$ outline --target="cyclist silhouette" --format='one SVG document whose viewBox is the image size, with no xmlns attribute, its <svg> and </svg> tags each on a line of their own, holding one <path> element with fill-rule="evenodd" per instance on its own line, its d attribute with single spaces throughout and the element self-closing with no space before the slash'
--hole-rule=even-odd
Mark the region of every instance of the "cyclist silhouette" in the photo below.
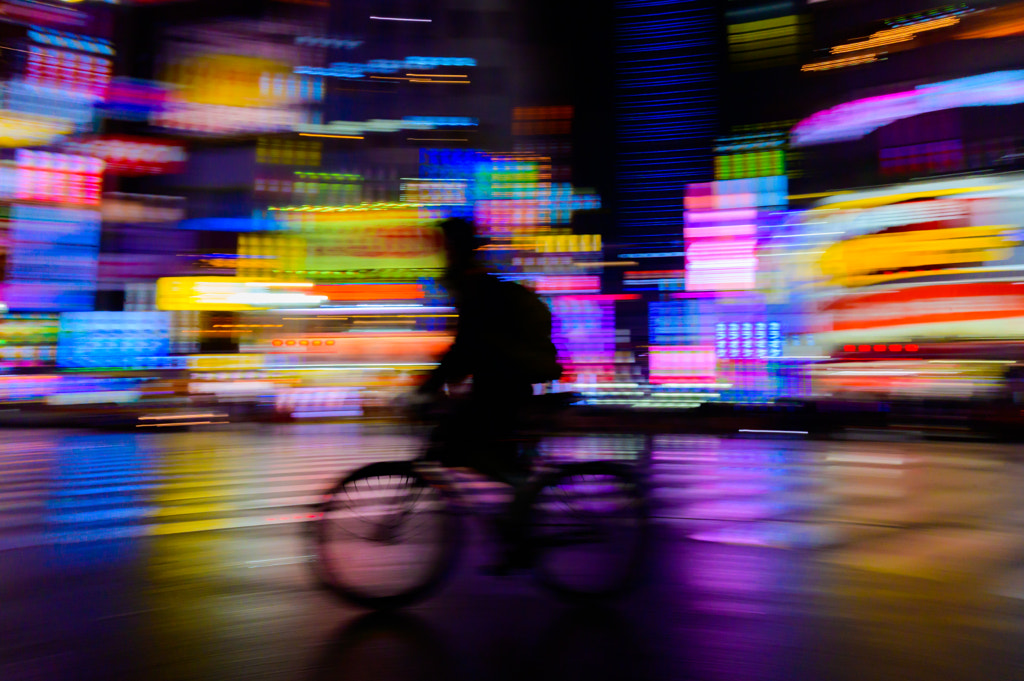
<svg viewBox="0 0 1024 681">
<path fill-rule="evenodd" d="M 458 326 L 453 344 L 419 391 L 421 395 L 437 394 L 446 386 L 472 379 L 469 393 L 449 418 L 440 424 L 431 440 L 431 453 L 447 466 L 469 466 L 490 477 L 517 486 L 529 472 L 529 463 L 514 438 L 525 407 L 533 394 L 533 385 L 556 380 L 562 372 L 551 336 L 552 320 L 550 310 L 534 292 L 519 284 L 502 280 L 487 271 L 476 255 L 483 240 L 476 235 L 473 224 L 465 219 L 452 218 L 441 222 L 447 260 L 443 283 L 453 299 L 458 313 Z"/>
</svg>

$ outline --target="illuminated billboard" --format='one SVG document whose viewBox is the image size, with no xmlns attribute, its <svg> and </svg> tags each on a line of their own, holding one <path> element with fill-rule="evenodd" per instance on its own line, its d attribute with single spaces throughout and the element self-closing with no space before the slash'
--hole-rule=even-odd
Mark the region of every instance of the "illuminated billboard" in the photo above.
<svg viewBox="0 0 1024 681">
<path fill-rule="evenodd" d="M 4 301 L 12 311 L 58 311 L 91 309 L 94 303 L 100 230 L 100 215 L 97 211 L 43 206 L 14 205 L 11 210 L 10 244 L 7 260 L 7 279 L 4 289 Z"/>
<path fill-rule="evenodd" d="M 819 341 L 829 347 L 850 343 L 881 343 L 932 340 L 1024 338 L 1024 295 L 1017 293 L 1024 278 L 1021 219 L 1024 197 L 1019 197 L 1024 175 L 1004 175 L 899 185 L 857 193 L 843 193 L 824 200 L 802 216 L 811 233 L 823 236 L 812 251 L 815 264 L 813 330 Z"/>
<path fill-rule="evenodd" d="M 175 88 L 165 108 L 152 114 L 151 121 L 156 126 L 202 134 L 223 134 L 288 130 L 310 122 L 310 112 L 304 108 L 304 104 L 321 100 L 325 91 L 320 80 L 293 74 L 290 65 L 283 61 L 243 55 L 228 54 L 212 50 L 173 59 L 165 70 L 164 79 Z"/>
<path fill-rule="evenodd" d="M 684 233 L 686 244 L 686 291 L 700 291 L 754 290 L 757 286 L 758 254 L 758 226 L 765 212 L 787 205 L 787 177 L 781 175 L 735 180 L 726 180 L 688 185 L 685 198 Z"/>
<path fill-rule="evenodd" d="M 168 311 L 240 311 L 273 308 L 293 308 L 316 307 L 326 300 L 328 296 L 308 293 L 313 283 L 303 282 L 270 282 L 230 277 L 167 277 L 157 281 L 156 304 L 158 309 Z"/>
<path fill-rule="evenodd" d="M 305 269 L 313 273 L 373 269 L 431 269 L 444 267 L 442 235 L 435 225 L 437 217 L 431 213 L 422 209 L 397 206 L 375 208 L 371 206 L 354 206 L 333 209 L 287 210 L 274 211 L 273 215 L 304 239 L 307 247 Z"/>
<path fill-rule="evenodd" d="M 104 172 L 111 175 L 134 176 L 163 174 L 181 172 L 187 157 L 184 146 L 172 143 L 166 143 L 153 138 L 123 135 L 98 135 L 80 138 L 70 142 L 66 145 L 68 149 L 77 153 L 98 158 L 104 162 Z"/>
</svg>

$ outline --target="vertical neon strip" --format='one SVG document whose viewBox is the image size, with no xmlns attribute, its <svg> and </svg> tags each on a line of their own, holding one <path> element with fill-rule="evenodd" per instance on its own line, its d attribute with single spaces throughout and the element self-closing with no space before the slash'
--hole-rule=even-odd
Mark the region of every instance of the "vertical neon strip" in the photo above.
<svg viewBox="0 0 1024 681">
<path fill-rule="evenodd" d="M 680 200 L 686 183 L 709 180 L 712 175 L 711 140 L 715 132 L 716 58 L 715 9 L 712 0 L 616 0 L 618 56 L 618 170 L 620 229 L 624 237 L 652 242 L 678 241 L 680 233 Z"/>
</svg>

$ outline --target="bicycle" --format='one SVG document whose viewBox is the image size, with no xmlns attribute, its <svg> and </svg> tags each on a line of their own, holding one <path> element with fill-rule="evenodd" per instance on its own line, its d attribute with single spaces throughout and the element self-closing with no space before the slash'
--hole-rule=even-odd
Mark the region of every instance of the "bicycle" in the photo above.
<svg viewBox="0 0 1024 681">
<path fill-rule="evenodd" d="M 411 460 L 370 463 L 340 478 L 323 496 L 315 508 L 316 518 L 309 524 L 313 573 L 321 586 L 348 603 L 374 609 L 400 608 L 427 598 L 442 585 L 455 567 L 465 542 L 466 516 L 477 509 L 450 470 L 424 453 Z M 500 548 L 522 558 L 516 568 L 531 569 L 541 584 L 563 598 L 573 602 L 611 599 L 623 595 L 636 584 L 648 543 L 649 509 L 641 478 L 632 465 L 609 461 L 562 462 L 537 455 L 528 482 L 517 490 L 504 518 L 516 518 L 517 532 L 495 534 Z M 540 396 L 534 404 L 567 403 L 565 397 Z M 559 410 L 546 405 L 537 411 L 549 415 Z"/>
</svg>

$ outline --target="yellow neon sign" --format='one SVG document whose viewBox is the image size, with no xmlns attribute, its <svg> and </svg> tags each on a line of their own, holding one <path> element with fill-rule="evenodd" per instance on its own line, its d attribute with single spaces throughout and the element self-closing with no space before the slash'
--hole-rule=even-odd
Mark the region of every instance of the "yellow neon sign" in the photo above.
<svg viewBox="0 0 1024 681">
<path fill-rule="evenodd" d="M 935 268 L 938 273 L 947 273 L 945 266 L 997 261 L 1007 259 L 1017 242 L 1007 234 L 1014 228 L 1010 226 L 970 226 L 888 233 L 858 237 L 837 243 L 828 248 L 820 259 L 821 270 L 836 284 L 847 286 L 860 286 L 894 280 L 928 275 L 928 268 Z"/>
<path fill-rule="evenodd" d="M 892 194 L 833 202 L 815 206 L 812 210 L 837 210 L 859 208 L 870 208 L 921 199 L 937 198 L 943 196 L 951 196 L 976 192 L 992 191 L 1001 189 L 1005 189 L 1005 185 L 985 185 L 945 189 L 941 190 L 932 190 Z"/>
</svg>

